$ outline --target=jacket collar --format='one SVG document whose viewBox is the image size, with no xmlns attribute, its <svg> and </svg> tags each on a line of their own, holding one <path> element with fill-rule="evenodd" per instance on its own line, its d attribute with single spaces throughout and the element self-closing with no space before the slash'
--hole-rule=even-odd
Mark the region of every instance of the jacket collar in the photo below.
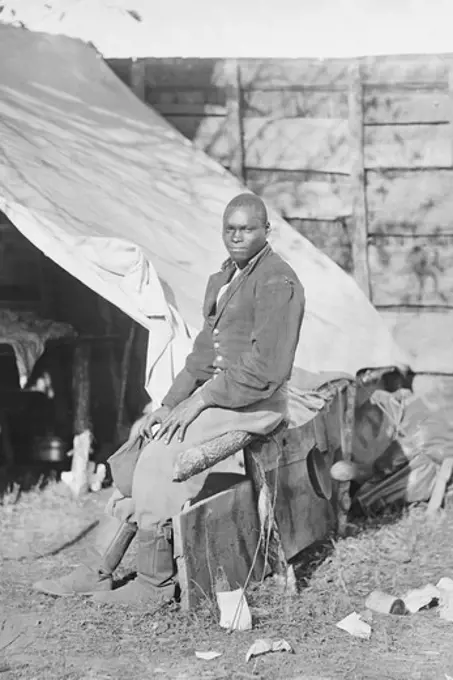
<svg viewBox="0 0 453 680">
<path fill-rule="evenodd" d="M 270 243 L 266 242 L 262 249 L 249 261 L 244 269 L 240 270 L 243 274 L 254 268 L 255 264 L 256 264 L 270 252 L 271 252 L 271 248 Z M 221 269 L 223 271 L 237 267 L 231 258 L 227 258 L 222 264 Z"/>
</svg>

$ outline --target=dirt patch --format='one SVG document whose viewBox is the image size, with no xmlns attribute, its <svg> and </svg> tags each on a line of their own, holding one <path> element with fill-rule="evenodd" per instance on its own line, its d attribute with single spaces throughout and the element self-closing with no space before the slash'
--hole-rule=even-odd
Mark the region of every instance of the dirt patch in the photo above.
<svg viewBox="0 0 453 680">
<path fill-rule="evenodd" d="M 0 618 L 6 630 L 0 644 L 8 643 L 0 652 L 0 678 L 82 680 L 169 678 L 183 680 L 260 678 L 264 680 L 321 680 L 340 679 L 445 680 L 445 674 L 453 675 L 453 625 L 439 619 L 436 609 L 408 617 L 374 616 L 371 641 L 357 640 L 335 627 L 335 623 L 353 610 L 361 611 L 367 594 L 376 587 L 398 594 L 453 573 L 453 554 L 450 547 L 453 536 L 453 507 L 450 502 L 435 524 L 425 522 L 424 506 L 413 508 L 401 517 L 390 516 L 355 526 L 356 535 L 313 550 L 297 570 L 303 586 L 298 597 L 284 598 L 270 581 L 250 590 L 249 599 L 255 627 L 250 632 L 229 634 L 218 627 L 216 610 L 208 601 L 198 610 L 187 615 L 174 605 L 153 614 L 146 611 L 127 612 L 92 603 L 89 599 L 53 599 L 33 592 L 29 586 L 37 579 L 63 573 L 76 565 L 89 537 L 89 529 L 101 512 L 109 491 L 89 495 L 82 503 L 73 500 L 62 485 L 52 484 L 43 490 L 26 493 L 17 502 L 11 493 L 0 508 L 1 579 Z M 260 637 L 286 638 L 296 653 L 276 653 L 245 662 L 246 649 Z M 218 650 L 223 655 L 214 661 L 197 660 L 194 651 Z M 120 576 L 134 568 L 134 552 L 130 552 Z"/>
</svg>

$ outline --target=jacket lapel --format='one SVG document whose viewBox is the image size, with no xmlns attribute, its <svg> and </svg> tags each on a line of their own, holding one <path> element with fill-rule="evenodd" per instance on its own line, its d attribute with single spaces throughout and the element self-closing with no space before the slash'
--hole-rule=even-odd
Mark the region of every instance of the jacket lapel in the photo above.
<svg viewBox="0 0 453 680">
<path fill-rule="evenodd" d="M 223 286 L 227 284 L 233 273 L 233 266 L 228 266 L 227 262 L 221 271 L 211 276 L 210 280 L 207 287 L 205 302 L 203 311 L 205 319 L 210 322 L 212 322 L 217 313 L 216 307 L 217 297 L 220 290 Z"/>
<path fill-rule="evenodd" d="M 232 297 L 238 290 L 242 284 L 253 270 L 270 251 L 270 246 L 267 244 L 262 250 L 237 276 L 220 299 L 213 320 L 214 325 L 215 325 L 225 309 Z M 217 294 L 220 289 L 221 285 L 217 289 Z"/>
</svg>

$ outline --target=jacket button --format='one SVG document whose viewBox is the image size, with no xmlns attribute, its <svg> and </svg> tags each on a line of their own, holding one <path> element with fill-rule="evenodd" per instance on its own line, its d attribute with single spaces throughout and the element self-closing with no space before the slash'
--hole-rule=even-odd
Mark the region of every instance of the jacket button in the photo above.
<svg viewBox="0 0 453 680">
<path fill-rule="evenodd" d="M 218 355 L 216 358 L 217 361 L 222 362 L 223 358 L 221 355 Z"/>
<path fill-rule="evenodd" d="M 214 342 L 214 345 L 213 345 L 215 349 L 218 349 L 220 345 L 219 342 Z"/>
<path fill-rule="evenodd" d="M 213 335 L 216 336 L 219 334 L 219 331 L 216 327 L 213 331 Z"/>
</svg>

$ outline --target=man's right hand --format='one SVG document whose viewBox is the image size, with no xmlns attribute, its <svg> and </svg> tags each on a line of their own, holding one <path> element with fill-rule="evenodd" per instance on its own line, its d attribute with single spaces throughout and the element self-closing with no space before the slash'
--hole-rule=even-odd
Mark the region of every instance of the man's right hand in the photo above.
<svg viewBox="0 0 453 680">
<path fill-rule="evenodd" d="M 139 431 L 140 434 L 149 438 L 152 439 L 154 435 L 152 429 L 157 425 L 161 425 L 164 420 L 168 417 L 171 412 L 170 407 L 166 406 L 162 406 L 150 414 L 145 415 L 142 420 Z"/>
</svg>

